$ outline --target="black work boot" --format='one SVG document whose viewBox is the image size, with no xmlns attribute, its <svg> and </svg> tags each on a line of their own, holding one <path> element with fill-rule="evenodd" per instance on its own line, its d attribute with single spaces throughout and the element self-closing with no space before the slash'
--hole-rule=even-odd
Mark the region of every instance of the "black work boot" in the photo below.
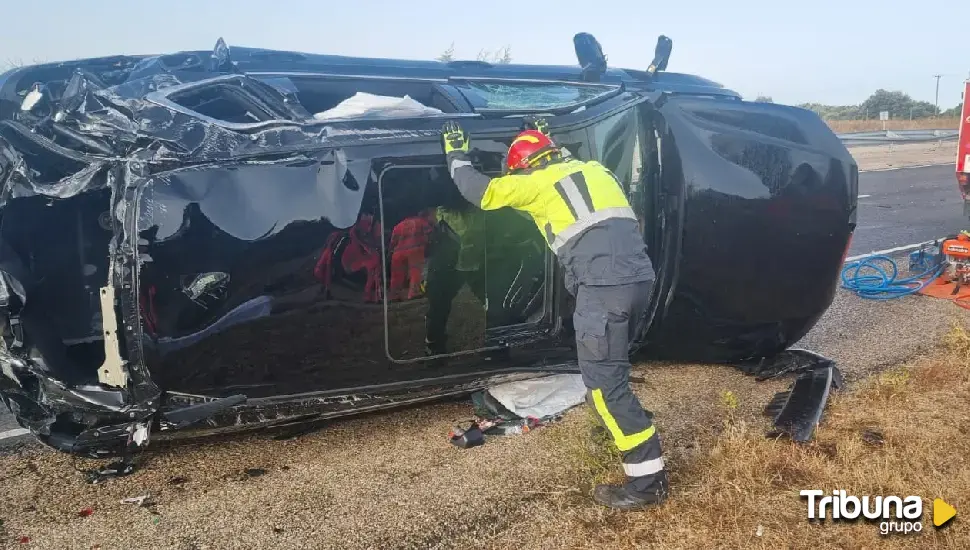
<svg viewBox="0 0 970 550">
<path fill-rule="evenodd" d="M 668 496 L 669 488 L 666 470 L 655 475 L 655 480 L 646 492 L 634 492 L 629 484 L 620 486 L 602 484 L 595 487 L 592 495 L 595 502 L 608 507 L 623 510 L 636 510 L 663 503 Z"/>
</svg>

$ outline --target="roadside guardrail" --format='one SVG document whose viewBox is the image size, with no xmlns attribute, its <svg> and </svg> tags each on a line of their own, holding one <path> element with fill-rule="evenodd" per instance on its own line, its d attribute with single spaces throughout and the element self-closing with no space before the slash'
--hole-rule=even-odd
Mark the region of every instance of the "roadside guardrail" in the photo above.
<svg viewBox="0 0 970 550">
<path fill-rule="evenodd" d="M 953 129 L 925 129 L 923 130 L 894 130 L 842 133 L 836 134 L 846 146 L 879 145 L 897 143 L 912 143 L 942 141 L 949 141 L 958 139 L 959 130 Z"/>
</svg>

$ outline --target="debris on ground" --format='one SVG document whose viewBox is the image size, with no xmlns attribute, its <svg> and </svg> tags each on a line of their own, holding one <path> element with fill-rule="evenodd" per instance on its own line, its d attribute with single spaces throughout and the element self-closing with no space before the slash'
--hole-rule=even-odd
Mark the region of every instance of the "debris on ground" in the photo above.
<svg viewBox="0 0 970 550">
<path fill-rule="evenodd" d="M 147 494 L 136 497 L 127 498 L 120 500 L 121 504 L 135 504 L 139 507 L 144 506 L 146 502 L 151 496 Z"/>
<path fill-rule="evenodd" d="M 485 435 L 518 435 L 559 420 L 565 411 L 584 402 L 586 390 L 580 374 L 558 374 L 540 378 L 499 384 L 471 395 L 475 415 L 474 419 L 457 425 L 449 432 L 449 441 L 460 448 L 470 448 L 485 444 Z"/>
<path fill-rule="evenodd" d="M 85 472 L 85 476 L 88 482 L 92 484 L 96 484 L 101 483 L 111 478 L 122 477 L 129 475 L 135 471 L 136 467 L 133 461 L 127 460 L 123 460 L 113 462 L 99 469 L 93 469 Z"/>
<path fill-rule="evenodd" d="M 758 381 L 773 379 L 789 374 L 799 374 L 786 391 L 776 393 L 763 410 L 764 415 L 772 418 L 775 429 L 769 436 L 788 435 L 793 441 L 802 442 L 810 440 L 820 420 L 832 389 L 841 389 L 844 385 L 842 374 L 833 360 L 809 350 L 798 348 L 791 348 L 771 357 L 740 364 L 738 368 L 747 374 L 755 376 Z"/>
<path fill-rule="evenodd" d="M 882 446 L 885 442 L 884 436 L 882 432 L 871 428 L 866 428 L 868 429 L 863 430 L 861 436 L 862 440 L 866 443 L 875 446 Z"/>
<path fill-rule="evenodd" d="M 453 428 L 449 433 L 449 439 L 452 444 L 460 448 L 465 449 L 479 446 L 485 443 L 483 432 L 476 422 L 472 421 L 469 426 L 464 428 L 459 425 Z"/>
<path fill-rule="evenodd" d="M 787 435 L 795 442 L 805 442 L 811 439 L 816 427 L 819 423 L 831 389 L 841 387 L 841 375 L 833 363 L 826 366 L 820 366 L 799 375 L 787 391 L 777 393 L 765 410 L 765 415 L 772 417 L 776 431 L 770 435 Z"/>
<path fill-rule="evenodd" d="M 89 507 L 87 507 L 82 509 L 78 512 L 78 516 L 81 517 L 86 517 L 91 516 L 94 512 L 93 508 Z"/>
</svg>

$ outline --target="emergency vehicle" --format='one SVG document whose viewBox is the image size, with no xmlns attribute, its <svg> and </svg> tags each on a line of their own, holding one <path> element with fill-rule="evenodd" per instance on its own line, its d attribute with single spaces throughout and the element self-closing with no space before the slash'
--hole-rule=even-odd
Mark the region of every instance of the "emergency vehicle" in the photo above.
<svg viewBox="0 0 970 550">
<path fill-rule="evenodd" d="M 964 90 L 962 95 L 963 103 L 959 129 L 959 133 L 956 166 L 956 175 L 960 191 L 964 201 L 964 215 L 970 216 L 970 102 L 967 101 L 970 96 L 970 79 L 964 83 Z"/>
</svg>

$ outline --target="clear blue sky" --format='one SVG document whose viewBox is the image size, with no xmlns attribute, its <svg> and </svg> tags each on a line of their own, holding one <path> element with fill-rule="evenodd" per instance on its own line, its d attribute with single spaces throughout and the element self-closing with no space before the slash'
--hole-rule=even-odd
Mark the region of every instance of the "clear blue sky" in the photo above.
<svg viewBox="0 0 970 550">
<path fill-rule="evenodd" d="M 166 0 L 158 3 L 135 0 L 54 0 L 32 1 L 6 0 L 0 12 L 0 61 L 48 61 L 114 54 L 152 53 L 211 48 L 220 35 L 230 44 L 333 54 L 421 59 L 434 58 L 454 42 L 457 57 L 473 59 L 479 50 L 509 46 L 515 62 L 576 64 L 571 39 L 576 32 L 590 32 L 599 39 L 613 66 L 644 69 L 649 63 L 658 34 L 670 35 L 674 44 L 669 70 L 706 76 L 753 99 L 759 92 L 786 104 L 816 101 L 831 104 L 859 103 L 878 87 L 904 91 L 917 99 L 934 101 L 935 74 L 944 74 L 940 84 L 940 108 L 957 105 L 963 81 L 970 75 L 970 0 L 924 0 L 917 2 L 862 0 L 769 1 L 761 0 L 660 2 L 647 0 L 460 1 L 324 0 Z"/>
</svg>

